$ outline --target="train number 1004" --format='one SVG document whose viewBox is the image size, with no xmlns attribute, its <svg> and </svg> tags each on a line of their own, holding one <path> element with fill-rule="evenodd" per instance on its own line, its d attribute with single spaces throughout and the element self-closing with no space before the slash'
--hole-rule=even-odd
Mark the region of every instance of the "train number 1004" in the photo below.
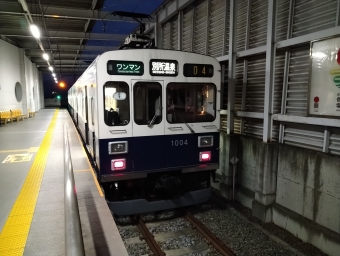
<svg viewBox="0 0 340 256">
<path fill-rule="evenodd" d="M 171 142 L 172 146 L 181 146 L 188 145 L 188 144 L 187 140 L 172 140 Z"/>
</svg>

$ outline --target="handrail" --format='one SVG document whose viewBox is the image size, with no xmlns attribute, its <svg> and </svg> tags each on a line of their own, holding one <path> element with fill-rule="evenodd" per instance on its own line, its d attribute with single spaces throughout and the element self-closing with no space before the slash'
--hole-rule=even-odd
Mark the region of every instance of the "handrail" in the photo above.
<svg viewBox="0 0 340 256">
<path fill-rule="evenodd" d="M 64 195 L 65 217 L 65 256 L 85 256 L 85 253 L 83 239 L 80 220 L 75 184 L 74 179 L 72 162 L 68 137 L 68 133 L 66 125 L 64 125 L 64 143 L 63 147 L 64 153 Z"/>
</svg>

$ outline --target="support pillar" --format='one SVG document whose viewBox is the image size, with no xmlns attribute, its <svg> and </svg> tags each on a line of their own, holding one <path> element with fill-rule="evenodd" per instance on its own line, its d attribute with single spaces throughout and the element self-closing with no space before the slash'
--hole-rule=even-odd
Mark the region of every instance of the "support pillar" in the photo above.
<svg viewBox="0 0 340 256">
<path fill-rule="evenodd" d="M 28 114 L 27 108 L 31 106 L 28 106 L 29 98 L 29 88 L 27 88 L 26 76 L 25 61 L 25 50 L 21 48 L 19 48 L 19 59 L 20 77 L 20 82 L 22 89 L 22 103 L 21 101 L 22 106 L 22 110 L 24 114 Z"/>
<path fill-rule="evenodd" d="M 230 135 L 224 132 L 221 132 L 220 137 L 220 143 L 221 147 L 220 154 L 220 167 L 217 171 L 216 178 L 219 181 L 216 183 L 212 183 L 212 186 L 219 191 L 220 195 L 231 201 L 233 194 L 233 166 L 230 161 L 233 157 L 237 157 L 239 141 L 239 136 L 234 134 Z"/>
<path fill-rule="evenodd" d="M 255 198 L 252 203 L 252 215 L 265 222 L 272 222 L 272 207 L 275 202 L 276 194 L 277 166 L 278 167 L 278 143 L 260 143 L 262 144 L 257 146 L 257 153 L 256 166 L 258 167 L 257 178 L 255 193 Z"/>
</svg>

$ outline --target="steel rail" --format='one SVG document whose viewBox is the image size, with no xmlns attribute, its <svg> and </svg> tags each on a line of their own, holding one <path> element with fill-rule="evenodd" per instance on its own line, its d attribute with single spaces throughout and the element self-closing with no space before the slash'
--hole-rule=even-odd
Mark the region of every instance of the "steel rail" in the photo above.
<svg viewBox="0 0 340 256">
<path fill-rule="evenodd" d="M 222 255 L 227 256 L 236 256 L 236 254 L 228 247 L 217 237 L 203 224 L 198 220 L 189 212 L 187 212 L 185 216 L 185 219 L 190 222 L 193 226 L 203 237 L 207 239 L 210 244 Z"/>
<path fill-rule="evenodd" d="M 64 156 L 64 187 L 65 225 L 65 256 L 85 256 L 84 244 L 83 239 L 81 226 L 77 199 L 76 190 L 74 179 L 72 162 L 68 137 L 68 133 L 66 125 L 64 125 L 64 142 L 63 146 Z"/>
<path fill-rule="evenodd" d="M 158 244 L 155 240 L 153 235 L 150 232 L 146 226 L 143 220 L 139 218 L 137 226 L 139 230 L 140 231 L 149 247 L 154 254 L 156 256 L 164 256 L 166 255 L 161 249 Z"/>
</svg>

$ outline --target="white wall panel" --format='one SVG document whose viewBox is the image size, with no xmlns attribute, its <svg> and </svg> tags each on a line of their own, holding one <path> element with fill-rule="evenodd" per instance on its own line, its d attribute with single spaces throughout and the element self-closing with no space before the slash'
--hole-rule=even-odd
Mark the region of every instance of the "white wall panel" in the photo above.
<svg viewBox="0 0 340 256">
<path fill-rule="evenodd" d="M 236 50 L 239 51 L 245 50 L 246 29 L 247 25 L 247 16 L 248 0 L 240 0 L 238 1 L 237 2 L 237 14 L 236 21 L 237 19 L 236 30 Z"/>
<path fill-rule="evenodd" d="M 243 80 L 243 75 L 244 61 L 240 59 L 239 58 L 236 62 L 235 77 L 235 103 L 234 110 L 236 111 L 240 111 L 242 108 L 242 100 Z M 234 122 L 234 131 L 236 134 L 240 134 L 241 132 L 241 118 L 237 117 L 235 117 Z"/>
<path fill-rule="evenodd" d="M 208 51 L 208 55 L 215 57 L 220 57 L 218 56 L 224 55 L 223 46 L 223 39 L 225 27 L 224 16 L 225 18 L 225 7 L 226 1 L 224 0 L 209 0 L 211 1 L 209 27 Z M 228 18 L 228 13 L 227 16 Z"/>
<path fill-rule="evenodd" d="M 208 0 L 205 0 L 205 1 L 198 2 L 200 3 L 196 6 L 195 13 L 195 19 L 194 40 L 194 52 L 202 54 L 206 54 L 206 47 L 207 27 L 207 14 Z"/>
<path fill-rule="evenodd" d="M 324 132 L 323 127 L 310 126 L 306 125 L 302 125 L 288 124 L 285 129 L 284 132 L 284 143 L 287 144 L 296 146 L 315 150 L 320 151 L 322 151 L 323 147 Z"/>
<path fill-rule="evenodd" d="M 247 81 L 246 104 L 246 110 L 253 112 L 263 112 L 264 106 L 264 99 L 265 77 L 265 63 L 266 59 L 265 55 L 253 57 L 248 59 L 248 77 Z"/>
<path fill-rule="evenodd" d="M 23 113 L 27 113 L 27 107 L 31 108 L 34 111 L 38 111 L 43 105 L 39 103 L 39 101 L 43 102 L 43 91 L 42 78 L 35 64 L 32 63 L 24 54 L 24 50 L 10 44 L 2 40 L 0 40 L 0 91 L 0 110 L 21 109 Z M 22 98 L 20 102 L 17 101 L 15 94 L 15 85 L 18 81 L 22 87 Z M 33 92 L 33 87 L 34 89 L 34 95 Z"/>
<path fill-rule="evenodd" d="M 178 18 L 176 17 L 172 19 L 171 24 L 171 49 L 176 50 L 178 50 Z"/>
<path fill-rule="evenodd" d="M 306 116 L 307 112 L 307 99 L 308 93 L 309 59 L 309 45 L 304 46 L 291 49 L 291 53 L 289 67 L 287 92 L 286 113 L 290 115 Z"/>
<path fill-rule="evenodd" d="M 277 11 L 277 16 L 276 23 L 277 21 L 276 28 L 276 41 L 284 40 L 287 39 L 288 24 L 289 16 L 290 0 L 278 0 Z"/>
<path fill-rule="evenodd" d="M 25 88 L 22 88 L 23 93 L 22 100 L 18 102 L 15 95 L 15 85 L 18 81 L 23 87 L 24 85 L 21 79 L 20 54 L 19 49 L 16 47 L 0 39 L 0 87 L 1 85 L 0 94 L 0 110 L 21 109 L 24 111 L 25 95 Z"/>
<path fill-rule="evenodd" d="M 162 37 L 163 41 L 162 45 L 163 47 L 161 48 L 166 49 L 171 49 L 172 45 L 171 47 L 171 24 L 172 23 L 168 22 L 164 24 L 162 28 Z"/>
<path fill-rule="evenodd" d="M 281 51 L 276 53 L 275 64 L 275 69 L 274 84 L 273 113 L 280 113 L 281 111 L 282 96 L 283 80 L 284 75 L 285 55 L 285 51 Z"/>
<path fill-rule="evenodd" d="M 193 21 L 193 15 L 194 11 L 192 7 L 189 8 L 184 11 L 183 20 L 183 36 L 182 34 L 183 40 L 183 51 L 186 51 L 191 52 L 192 50 L 192 39 Z"/>
<path fill-rule="evenodd" d="M 293 37 L 295 37 L 319 31 L 329 28 L 334 27 L 336 18 L 337 2 L 336 0 L 295 0 L 294 12 L 293 21 Z"/>
<path fill-rule="evenodd" d="M 250 31 L 249 44 L 249 48 L 255 48 L 261 46 L 266 45 L 267 35 L 267 25 L 268 7 L 268 3 L 267 1 L 259 0 L 251 0 L 251 10 Z"/>
<path fill-rule="evenodd" d="M 329 144 L 329 153 L 334 154 L 340 155 L 340 128 L 335 128 L 331 129 L 331 132 Z"/>
</svg>

